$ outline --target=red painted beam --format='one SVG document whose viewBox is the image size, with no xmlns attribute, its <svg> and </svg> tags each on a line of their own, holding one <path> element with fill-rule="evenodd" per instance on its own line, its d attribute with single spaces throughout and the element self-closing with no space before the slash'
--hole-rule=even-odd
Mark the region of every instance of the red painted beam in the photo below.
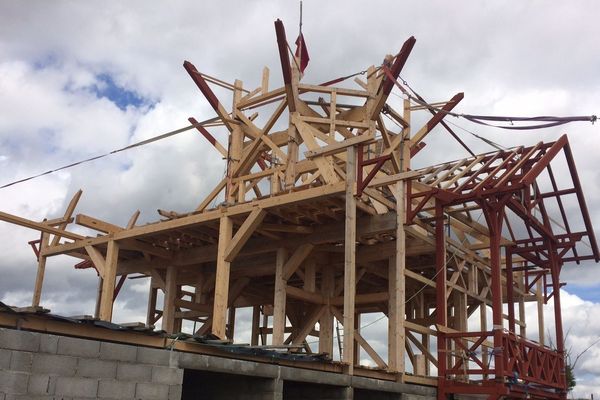
<svg viewBox="0 0 600 400">
<path fill-rule="evenodd" d="M 192 79 L 196 84 L 207 100 L 213 109 L 220 115 L 219 102 L 215 94 L 210 88 L 205 80 L 196 68 L 192 63 L 188 61 L 184 61 L 183 65 L 186 70 Z"/>
<path fill-rule="evenodd" d="M 285 85 L 291 84 L 291 69 L 288 50 L 287 49 L 287 40 L 283 23 L 281 20 L 278 19 L 274 22 L 275 26 L 276 34 L 280 59 L 282 67 L 283 79 Z"/>
<path fill-rule="evenodd" d="M 383 108 L 389 95 L 407 60 L 416 42 L 415 36 L 412 36 L 405 41 L 399 53 L 390 69 L 391 76 L 383 80 L 379 92 L 381 96 L 378 103 L 374 108 L 371 115 L 371 120 L 376 120 L 379 114 Z"/>
</svg>

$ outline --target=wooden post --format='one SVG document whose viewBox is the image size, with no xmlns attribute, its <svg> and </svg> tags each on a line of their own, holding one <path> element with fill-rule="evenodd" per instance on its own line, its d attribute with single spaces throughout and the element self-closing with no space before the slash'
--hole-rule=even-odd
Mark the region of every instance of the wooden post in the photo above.
<svg viewBox="0 0 600 400">
<path fill-rule="evenodd" d="M 233 342 L 234 341 L 235 325 L 236 312 L 236 308 L 232 305 L 229 309 L 228 311 L 227 330 L 227 339 L 228 339 Z"/>
<path fill-rule="evenodd" d="M 389 259 L 389 298 L 388 315 L 389 319 L 388 334 L 388 365 L 391 371 L 403 373 L 405 369 L 405 331 L 404 324 L 406 312 L 405 309 L 405 271 L 406 267 L 405 258 L 406 254 L 405 243 L 405 232 L 404 228 L 405 218 L 405 185 L 404 181 L 400 181 L 395 186 L 396 190 L 394 194 L 396 199 L 396 244 L 395 255 Z"/>
<path fill-rule="evenodd" d="M 447 327 L 447 320 L 446 275 L 446 242 L 444 222 L 444 211 L 442 203 L 436 199 L 435 230 L 436 256 L 436 323 L 443 327 Z M 447 343 L 442 331 L 438 330 L 437 337 L 438 371 L 438 388 L 443 387 L 445 382 L 448 355 L 447 352 Z M 444 393 L 438 390 L 438 399 L 444 398 Z"/>
<path fill-rule="evenodd" d="M 352 146 L 347 148 L 346 189 L 345 244 L 344 273 L 344 301 L 343 324 L 344 328 L 343 353 L 343 361 L 347 366 L 349 374 L 353 374 L 354 358 L 354 352 L 352 351 L 354 344 L 354 319 L 355 315 L 356 271 L 355 265 L 356 257 L 356 199 L 354 195 L 356 182 L 356 148 Z"/>
<path fill-rule="evenodd" d="M 218 248 L 217 251 L 217 261 L 213 310 L 211 333 L 222 339 L 226 339 L 226 322 L 228 302 L 230 271 L 230 262 L 225 260 L 226 250 L 231 240 L 233 229 L 232 218 L 223 215 L 220 219 Z"/>
<path fill-rule="evenodd" d="M 332 358 L 333 354 L 333 315 L 329 306 L 322 315 L 319 321 L 319 352 L 329 354 Z M 330 299 L 334 293 L 335 279 L 333 266 L 325 264 L 321 266 L 321 293 L 326 299 Z"/>
<path fill-rule="evenodd" d="M 305 291 L 315 292 L 316 288 L 316 263 L 314 257 L 310 257 L 305 261 L 304 272 L 304 284 L 303 286 Z"/>
<path fill-rule="evenodd" d="M 355 335 L 356 337 L 360 336 L 361 331 L 360 326 L 361 328 L 361 314 L 356 312 L 354 320 L 354 325 Z M 360 345 L 358 340 L 355 340 L 354 345 L 354 357 L 355 363 L 356 365 L 360 365 Z"/>
<path fill-rule="evenodd" d="M 416 313 L 416 318 L 425 318 L 428 314 L 429 310 L 425 298 L 425 294 L 423 290 L 417 295 L 418 303 L 418 307 Z M 421 339 L 421 344 L 429 353 L 430 349 L 430 337 L 428 333 L 423 333 Z M 425 357 L 425 375 L 429 375 L 430 369 L 430 364 L 429 360 Z"/>
<path fill-rule="evenodd" d="M 165 289 L 163 305 L 162 328 L 164 330 L 169 334 L 174 333 L 175 323 L 175 302 L 177 295 L 178 288 L 177 287 L 177 269 L 173 266 L 168 266 L 166 272 Z"/>
<path fill-rule="evenodd" d="M 45 273 L 45 270 L 47 257 L 40 254 L 38 257 L 38 266 L 36 278 L 33 295 L 32 302 L 32 307 L 38 307 L 40 304 L 41 295 Z M 41 237 L 40 246 L 40 253 L 48 247 L 49 241 L 49 233 L 42 233 Z"/>
<path fill-rule="evenodd" d="M 102 293 L 99 316 L 100 320 L 108 321 L 112 321 L 113 304 L 113 300 L 115 287 L 117 266 L 119 250 L 119 246 L 117 242 L 113 240 L 110 240 L 107 245 L 107 249 L 105 263 L 103 270 L 104 271 Z"/>
<path fill-rule="evenodd" d="M 157 289 L 154 278 L 151 278 L 150 281 L 149 295 L 146 321 L 146 325 L 149 326 L 154 325 L 155 321 L 157 294 L 158 289 Z"/>
<path fill-rule="evenodd" d="M 258 341 L 260 326 L 260 306 L 253 306 L 252 322 L 251 329 L 251 344 L 252 346 L 256 346 L 258 345 Z"/>
<path fill-rule="evenodd" d="M 544 299 L 542 278 L 540 278 L 536 283 L 536 297 L 537 303 L 538 325 L 539 338 L 539 342 L 543 347 L 545 344 L 545 334 L 544 311 L 543 313 Z"/>
<path fill-rule="evenodd" d="M 94 318 L 99 318 L 101 300 L 102 296 L 103 279 L 99 274 L 98 279 L 97 287 L 96 302 L 95 307 Z"/>
<path fill-rule="evenodd" d="M 284 268 L 287 258 L 287 252 L 285 248 L 278 248 L 276 255 L 276 264 L 274 298 L 273 325 L 272 345 L 283 345 L 286 322 L 286 290 L 287 282 L 284 278 Z"/>
<path fill-rule="evenodd" d="M 242 128 L 238 125 L 234 124 L 230 136 L 229 152 L 228 167 L 227 195 L 226 199 L 227 203 L 232 204 L 235 202 L 236 198 L 233 194 L 234 186 L 232 181 L 233 177 L 233 173 L 238 167 L 242 154 L 244 135 Z M 235 80 L 234 86 L 232 110 L 236 111 L 237 105 L 241 98 L 243 85 L 240 80 Z M 238 189 L 238 199 L 244 196 L 243 189 L 243 183 Z"/>
</svg>

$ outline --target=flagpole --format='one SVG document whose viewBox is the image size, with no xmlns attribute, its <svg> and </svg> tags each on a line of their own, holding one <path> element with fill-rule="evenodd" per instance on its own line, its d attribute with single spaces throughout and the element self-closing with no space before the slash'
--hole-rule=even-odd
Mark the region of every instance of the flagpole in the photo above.
<svg viewBox="0 0 600 400">
<path fill-rule="evenodd" d="M 301 67 L 302 63 L 302 53 L 303 49 L 302 30 L 302 0 L 300 2 L 300 10 L 299 29 L 299 37 L 298 35 L 299 40 L 299 44 L 298 46 L 299 50 L 298 54 L 299 54 L 298 60 L 299 58 L 299 64 Z M 301 71 L 299 71 L 300 73 L 301 75 Z"/>
</svg>

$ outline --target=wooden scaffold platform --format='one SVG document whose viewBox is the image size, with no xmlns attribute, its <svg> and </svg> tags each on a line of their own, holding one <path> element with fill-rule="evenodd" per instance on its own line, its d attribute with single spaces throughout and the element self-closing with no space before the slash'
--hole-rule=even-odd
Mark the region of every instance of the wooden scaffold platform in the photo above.
<svg viewBox="0 0 600 400">
<path fill-rule="evenodd" d="M 346 373 L 352 374 L 359 362 L 356 348 L 367 353 L 381 371 L 396 374 L 400 381 L 437 384 L 440 400 L 451 394 L 484 394 L 490 398 L 566 398 L 563 338 L 560 310 L 560 269 L 564 263 L 600 259 L 600 255 L 567 138 L 563 136 L 555 142 L 495 151 L 420 169 L 411 169 L 411 158 L 427 149 L 424 142 L 435 127 L 449 128 L 442 119 L 464 98 L 462 92 L 443 102 L 413 104 L 407 96 L 400 111 L 392 108 L 387 99 L 394 88 L 410 93 L 398 78 L 417 40 L 409 37 L 396 55 L 387 57 L 379 67 L 370 66 L 364 75 L 354 77 L 355 89 L 339 86 L 344 78 L 316 85 L 302 82 L 299 60 L 289 53 L 283 23 L 275 23 L 284 87 L 270 89 L 268 68 L 264 68 L 261 87 L 248 91 L 238 79 L 233 85 L 201 73 L 187 60 L 183 66 L 218 117 L 208 126 L 189 120 L 226 160 L 228 173 L 194 211 L 185 214 L 161 211 L 161 221 L 136 226 L 138 212 L 122 227 L 74 211 L 81 192 L 76 193 L 62 218 L 37 222 L 0 212 L 0 219 L 43 232 L 40 242 L 34 243 L 40 262 L 31 305 L 39 307 L 47 257 L 67 254 L 81 261 L 77 266 L 95 268 L 101 278 L 95 317 L 111 322 L 114 301 L 127 276 L 148 277 L 152 280 L 148 301 L 147 325 L 161 323 L 167 333 L 181 332 L 185 320 L 197 323 L 196 335 L 211 334 L 223 340 L 234 338 L 236 309 L 253 308 L 251 345 L 304 347 L 305 351 L 333 354 L 336 319 L 343 327 L 341 358 Z M 381 312 L 388 318 L 387 358 L 379 354 L 361 333 L 361 315 Z M 544 341 L 543 304 L 554 302 L 557 349 L 550 349 Z M 524 303 L 538 302 L 538 342 L 528 339 Z M 229 109 L 214 95 L 211 84 L 232 90 L 234 102 Z M 557 186 L 553 164 L 561 158 L 561 174 L 571 177 L 569 186 Z M 95 230 L 99 235 L 85 237 L 67 230 L 71 222 Z M 567 216 L 564 203 L 575 198 L 580 210 L 575 223 Z M 228 131 L 228 143 L 219 143 L 209 130 L 218 125 Z M 413 126 L 414 112 L 428 113 L 430 120 L 422 126 Z M 479 313 L 480 326 L 473 331 L 467 321 Z M 159 291 L 163 292 L 164 304 L 156 304 Z M 309 336 L 319 345 L 310 347 Z"/>
</svg>

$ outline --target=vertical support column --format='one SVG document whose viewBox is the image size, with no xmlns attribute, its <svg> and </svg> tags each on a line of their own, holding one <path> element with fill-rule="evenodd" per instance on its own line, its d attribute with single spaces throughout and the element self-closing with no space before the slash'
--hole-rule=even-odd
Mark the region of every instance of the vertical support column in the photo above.
<svg viewBox="0 0 600 400">
<path fill-rule="evenodd" d="M 540 277 L 536 283 L 536 292 L 537 308 L 538 326 L 539 338 L 539 342 L 543 347 L 545 344 L 545 327 L 543 307 L 544 305 L 544 297 L 542 283 L 542 278 Z"/>
<path fill-rule="evenodd" d="M 146 320 L 146 325 L 149 326 L 154 325 L 155 321 L 156 308 L 157 296 L 157 289 L 155 281 L 155 278 L 151 278 L 150 281 L 149 293 L 148 300 L 148 304 Z"/>
<path fill-rule="evenodd" d="M 425 301 L 425 295 L 422 290 L 417 297 L 418 303 L 418 307 L 416 311 L 416 318 L 425 318 L 429 312 L 429 308 Z M 423 333 L 421 338 L 421 342 L 424 348 L 429 352 L 430 350 L 430 334 Z M 430 375 L 430 361 L 425 357 L 425 375 Z"/>
<path fill-rule="evenodd" d="M 203 287 L 206 281 L 206 276 L 205 272 L 201 271 L 199 271 L 197 276 L 194 294 L 194 302 L 197 304 L 201 304 L 205 303 L 205 294 L 203 290 Z"/>
<path fill-rule="evenodd" d="M 48 247 L 49 241 L 49 233 L 42 233 L 41 237 L 40 246 L 40 253 L 38 257 L 38 266 L 32 301 L 32 307 L 38 307 L 40 303 L 41 295 L 45 273 L 45 270 L 47 257 L 42 255 L 42 251 Z"/>
<path fill-rule="evenodd" d="M 240 126 L 236 124 L 232 124 L 232 131 L 229 137 L 229 147 L 228 154 L 229 158 L 227 161 L 228 165 L 227 174 L 226 201 L 231 204 L 235 202 L 236 198 L 232 193 L 235 185 L 232 183 L 233 173 L 238 167 L 242 154 L 244 135 Z M 235 116 L 237 105 L 242 96 L 242 89 L 243 85 L 240 80 L 235 80 L 234 85 L 232 110 Z M 244 194 L 242 188 L 243 185 L 238 188 L 238 199 L 243 198 Z"/>
<path fill-rule="evenodd" d="M 333 357 L 333 315 L 329 307 L 328 307 L 322 315 L 319 321 L 319 353 L 326 353 Z M 321 265 L 321 294 L 327 299 L 331 298 L 334 292 L 335 282 L 334 270 L 332 266 L 328 264 Z"/>
<path fill-rule="evenodd" d="M 305 291 L 314 292 L 316 289 L 316 263 L 314 257 L 310 257 L 305 261 L 304 270 L 304 283 L 303 287 Z"/>
<path fill-rule="evenodd" d="M 95 318 L 99 318 L 101 300 L 102 298 L 102 294 L 103 280 L 102 275 L 101 277 L 99 273 L 98 279 L 97 288 L 96 300 L 94 316 Z"/>
<path fill-rule="evenodd" d="M 234 340 L 235 328 L 236 308 L 232 305 L 228 310 L 227 330 L 226 335 L 227 333 L 227 339 L 233 342 Z"/>
<path fill-rule="evenodd" d="M 526 290 L 525 286 L 524 273 L 522 272 L 518 274 L 518 286 L 520 290 L 519 301 L 519 319 L 521 323 L 519 329 L 519 333 L 521 337 L 527 337 L 526 330 L 527 332 L 526 319 L 525 302 L 524 297 Z"/>
<path fill-rule="evenodd" d="M 285 248 L 278 248 L 276 255 L 276 264 L 274 298 L 273 325 L 272 345 L 283 345 L 284 341 L 285 328 L 286 324 L 286 290 L 287 282 L 284 278 L 283 273 L 283 269 L 287 259 L 287 252 Z"/>
<path fill-rule="evenodd" d="M 482 302 L 479 309 L 480 313 L 480 332 L 488 332 L 487 321 L 487 304 L 484 302 Z M 484 346 L 482 348 L 482 363 L 489 366 L 489 361 L 488 348 Z M 488 379 L 488 375 L 483 373 L 483 379 Z"/>
<path fill-rule="evenodd" d="M 356 149 L 352 146 L 347 148 L 346 175 L 346 197 L 345 220 L 345 248 L 344 271 L 344 309 L 343 316 L 344 336 L 343 357 L 342 361 L 347 365 L 349 374 L 353 374 L 354 358 L 354 352 L 352 351 L 354 344 L 354 329 L 356 282 L 356 208 L 356 199 L 354 195 L 356 182 Z"/>
<path fill-rule="evenodd" d="M 177 286 L 177 269 L 173 266 L 168 266 L 166 270 L 165 289 L 163 304 L 162 329 L 169 333 L 169 334 L 174 333 L 175 327 L 175 300 L 177 296 L 178 287 Z"/>
<path fill-rule="evenodd" d="M 253 306 L 252 322 L 251 329 L 251 345 L 253 346 L 257 346 L 258 344 L 259 333 L 260 327 L 260 306 Z"/>
<path fill-rule="evenodd" d="M 510 247 L 505 247 L 505 265 L 507 283 L 506 284 L 507 305 L 508 311 L 509 332 L 516 334 L 515 314 L 514 297 L 514 281 L 512 261 L 512 252 Z"/>
<path fill-rule="evenodd" d="M 500 246 L 502 221 L 503 210 L 490 207 L 491 206 L 484 206 L 490 232 L 490 257 L 491 279 L 492 305 L 494 344 L 494 354 L 495 376 L 498 381 L 503 381 L 504 375 L 504 355 L 501 350 L 503 346 L 503 307 L 501 273 L 501 250 Z"/>
<path fill-rule="evenodd" d="M 443 205 L 440 200 L 436 199 L 435 208 L 436 212 L 435 219 L 436 266 L 436 324 L 446 328 L 447 325 L 447 308 L 446 285 L 446 242 L 444 224 L 444 218 Z M 446 399 L 444 389 L 447 364 L 447 343 L 442 331 L 438 329 L 437 336 L 438 374 L 438 400 Z"/>
<path fill-rule="evenodd" d="M 396 244 L 395 255 L 389 259 L 389 307 L 388 314 L 389 318 L 388 337 L 388 365 L 391 371 L 403 373 L 405 370 L 405 329 L 404 324 L 406 312 L 405 307 L 405 279 L 406 259 L 405 236 L 404 226 L 406 217 L 405 212 L 406 199 L 405 198 L 405 181 L 400 181 L 395 185 L 396 211 Z"/>
<path fill-rule="evenodd" d="M 116 276 L 118 258 L 119 250 L 119 246 L 117 242 L 111 239 L 107 244 L 107 249 L 104 270 L 102 293 L 99 315 L 99 319 L 110 322 L 112 320 L 113 304 Z"/>
<path fill-rule="evenodd" d="M 567 387 L 566 381 L 564 340 L 560 295 L 560 273 L 561 267 L 556 248 L 554 243 L 548 243 L 547 249 L 548 248 L 550 267 L 551 268 L 554 306 L 555 320 L 555 329 L 557 354 L 559 354 L 559 370 L 560 382 L 563 386 L 564 392 L 561 393 L 561 398 L 566 399 Z"/>
<path fill-rule="evenodd" d="M 217 264 L 215 282 L 214 302 L 213 306 L 212 325 L 212 334 L 222 339 L 226 339 L 226 321 L 228 301 L 230 272 L 230 262 L 225 260 L 225 252 L 232 238 L 233 226 L 231 218 L 223 215 L 220 219 L 218 248 L 217 251 Z"/>
</svg>

